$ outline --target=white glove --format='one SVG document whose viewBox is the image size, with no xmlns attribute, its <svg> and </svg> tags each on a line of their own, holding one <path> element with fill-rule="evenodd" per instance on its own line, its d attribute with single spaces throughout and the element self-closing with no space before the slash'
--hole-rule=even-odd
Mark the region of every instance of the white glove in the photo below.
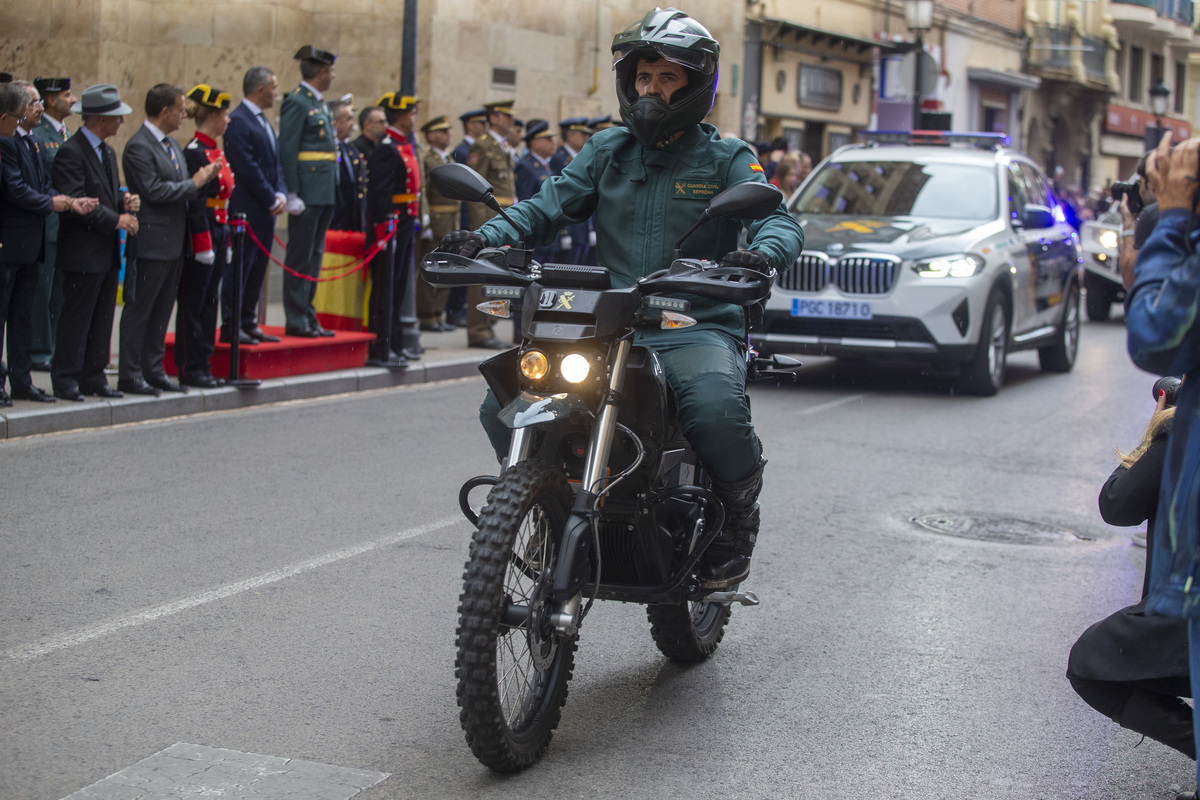
<svg viewBox="0 0 1200 800">
<path fill-rule="evenodd" d="M 233 250 L 232 246 L 226 246 L 226 264 L 232 265 L 233 261 Z"/>
<path fill-rule="evenodd" d="M 291 215 L 295 216 L 301 214 L 305 209 L 305 203 L 294 193 L 289 193 L 287 204 L 287 212 Z"/>
<path fill-rule="evenodd" d="M 195 260 L 199 263 L 206 265 L 212 265 L 215 261 L 215 252 L 211 249 L 194 253 Z"/>
<path fill-rule="evenodd" d="M 571 248 L 573 243 L 572 239 L 570 235 L 565 234 L 559 237 L 559 250 L 566 250 Z"/>
<path fill-rule="evenodd" d="M 422 216 L 421 225 L 422 229 L 429 229 L 431 225 L 431 220 L 429 214 L 425 214 Z"/>
<path fill-rule="evenodd" d="M 588 237 L 588 245 L 592 247 L 596 246 L 596 232 L 590 229 Z"/>
<path fill-rule="evenodd" d="M 424 227 L 421 232 L 420 237 L 423 240 L 429 241 L 433 240 L 433 230 L 429 227 Z"/>
</svg>

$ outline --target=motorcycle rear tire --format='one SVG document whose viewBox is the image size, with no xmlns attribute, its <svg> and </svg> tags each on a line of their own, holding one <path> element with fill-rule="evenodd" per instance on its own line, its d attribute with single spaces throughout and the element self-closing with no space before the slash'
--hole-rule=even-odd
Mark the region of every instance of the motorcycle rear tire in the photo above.
<svg viewBox="0 0 1200 800">
<path fill-rule="evenodd" d="M 503 473 L 489 494 L 474 535 L 464 573 L 464 588 L 460 597 L 456 666 L 458 706 L 467 743 L 479 761 L 496 772 L 512 773 L 528 767 L 543 755 L 560 718 L 573 668 L 576 639 L 553 638 L 549 633 L 548 568 L 553 565 L 560 534 L 566 521 L 572 495 L 562 472 L 546 464 L 532 461 L 519 463 Z M 504 623 L 505 609 L 512 604 L 534 609 L 528 621 L 514 628 Z"/>
<path fill-rule="evenodd" d="M 712 655 L 723 637 L 725 627 L 731 615 L 730 603 L 684 602 L 674 605 L 648 605 L 647 615 L 651 625 L 651 635 L 659 649 L 670 660 L 682 663 L 696 663 L 706 659 Z"/>
</svg>

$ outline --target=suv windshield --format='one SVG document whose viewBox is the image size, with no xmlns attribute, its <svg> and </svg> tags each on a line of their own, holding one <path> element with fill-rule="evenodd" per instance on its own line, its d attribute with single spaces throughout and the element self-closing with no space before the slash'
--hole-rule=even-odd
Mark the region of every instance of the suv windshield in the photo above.
<svg viewBox="0 0 1200 800">
<path fill-rule="evenodd" d="M 996 169 L 990 166 L 936 162 L 922 164 L 909 161 L 855 161 L 851 162 L 831 162 L 814 175 L 791 209 L 796 213 L 871 216 L 906 216 L 976 220 L 988 220 L 997 218 L 998 193 L 996 183 Z"/>
</svg>

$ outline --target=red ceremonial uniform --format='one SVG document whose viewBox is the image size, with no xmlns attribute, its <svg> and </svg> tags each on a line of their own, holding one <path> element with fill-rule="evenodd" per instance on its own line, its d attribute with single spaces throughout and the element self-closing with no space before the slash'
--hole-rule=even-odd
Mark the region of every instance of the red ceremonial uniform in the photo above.
<svg viewBox="0 0 1200 800">
<path fill-rule="evenodd" d="M 389 126 L 386 135 L 374 149 L 368 159 L 367 214 L 368 228 L 374 230 L 374 238 L 381 238 L 385 235 L 388 216 L 395 211 L 414 220 L 419 217 L 420 181 L 420 167 L 412 142 L 401 132 Z"/>
<path fill-rule="evenodd" d="M 228 220 L 228 202 L 234 188 L 234 177 L 228 162 L 223 161 L 223 152 L 212 138 L 198 131 L 185 150 L 185 158 L 191 175 L 213 161 L 222 160 L 223 164 L 216 180 L 209 183 L 203 188 L 201 194 L 190 205 L 189 210 L 192 234 L 191 241 L 193 252 L 202 252 L 213 248 L 211 229 L 216 225 L 225 225 Z"/>
</svg>

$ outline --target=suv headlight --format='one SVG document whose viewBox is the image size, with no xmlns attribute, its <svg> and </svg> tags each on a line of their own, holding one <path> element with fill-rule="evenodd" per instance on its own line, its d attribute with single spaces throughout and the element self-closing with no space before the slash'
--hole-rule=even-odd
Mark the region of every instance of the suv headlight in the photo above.
<svg viewBox="0 0 1200 800">
<path fill-rule="evenodd" d="M 921 260 L 913 264 L 913 269 L 919 276 L 927 278 L 942 278 L 947 277 L 960 278 L 971 277 L 982 270 L 985 263 L 982 257 L 972 254 L 959 254 Z"/>
</svg>

